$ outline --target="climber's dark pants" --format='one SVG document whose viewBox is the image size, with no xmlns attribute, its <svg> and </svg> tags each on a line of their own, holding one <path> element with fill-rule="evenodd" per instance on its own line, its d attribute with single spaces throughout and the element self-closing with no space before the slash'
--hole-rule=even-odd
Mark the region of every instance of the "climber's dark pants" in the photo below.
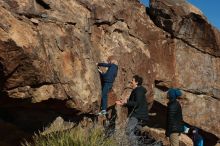
<svg viewBox="0 0 220 146">
<path fill-rule="evenodd" d="M 108 94 L 111 89 L 113 85 L 113 83 L 104 83 L 103 85 L 102 92 L 101 107 L 102 110 L 107 110 L 108 95 Z"/>
</svg>

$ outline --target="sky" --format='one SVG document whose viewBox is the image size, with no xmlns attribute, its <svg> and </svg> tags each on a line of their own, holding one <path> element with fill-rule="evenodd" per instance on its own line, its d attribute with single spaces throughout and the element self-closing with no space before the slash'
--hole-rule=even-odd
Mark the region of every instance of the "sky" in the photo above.
<svg viewBox="0 0 220 146">
<path fill-rule="evenodd" d="M 187 1 L 195 6 L 200 9 L 207 18 L 209 22 L 210 23 L 214 26 L 220 30 L 220 0 L 187 0 Z M 149 6 L 149 0 L 140 0 L 144 5 Z"/>
</svg>

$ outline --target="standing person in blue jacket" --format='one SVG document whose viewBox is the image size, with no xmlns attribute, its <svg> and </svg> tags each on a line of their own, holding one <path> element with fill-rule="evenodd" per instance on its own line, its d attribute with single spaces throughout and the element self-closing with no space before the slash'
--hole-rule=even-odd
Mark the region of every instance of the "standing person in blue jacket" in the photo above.
<svg viewBox="0 0 220 146">
<path fill-rule="evenodd" d="M 108 63 L 97 63 L 97 66 L 100 67 L 106 67 L 108 68 L 106 72 L 104 73 L 100 72 L 101 74 L 101 79 L 103 83 L 102 84 L 102 90 L 101 107 L 101 112 L 98 113 L 98 115 L 106 115 L 107 113 L 108 94 L 111 89 L 113 85 L 113 81 L 114 82 L 117 75 L 118 68 L 117 61 L 115 59 L 111 58 L 112 59 L 109 59 Z"/>
<path fill-rule="evenodd" d="M 180 104 L 177 100 L 177 98 L 181 96 L 182 94 L 180 90 L 175 88 L 172 88 L 168 90 L 167 96 L 169 100 L 167 107 L 167 120 L 166 133 L 165 133 L 168 138 L 169 136 L 170 145 L 173 146 L 179 146 L 179 138 L 180 134 L 184 131 L 183 119 L 182 114 L 182 109 Z"/>
</svg>

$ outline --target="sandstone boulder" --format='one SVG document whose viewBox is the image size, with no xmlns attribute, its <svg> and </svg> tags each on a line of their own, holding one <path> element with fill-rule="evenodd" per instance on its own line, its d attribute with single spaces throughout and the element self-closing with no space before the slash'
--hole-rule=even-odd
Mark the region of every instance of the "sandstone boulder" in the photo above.
<svg viewBox="0 0 220 146">
<path fill-rule="evenodd" d="M 0 68 L 1 82 L 0 87 L 2 91 L 7 93 L 8 98 L 25 99 L 30 99 L 34 103 L 55 99 L 64 101 L 67 107 L 73 108 L 84 113 L 94 113 L 99 107 L 101 91 L 101 85 L 98 71 L 95 63 L 105 61 L 113 55 L 118 61 L 119 65 L 119 71 L 112 92 L 114 96 L 111 106 L 115 99 L 124 98 L 129 95 L 125 93 L 129 86 L 128 81 L 136 74 L 143 76 L 144 81 L 143 85 L 148 89 L 147 98 L 150 105 L 155 99 L 165 104 L 165 96 L 159 96 L 165 94 L 169 87 L 177 87 L 185 91 L 187 102 L 183 103 L 184 119 L 190 124 L 192 124 L 218 137 L 220 136 L 219 128 L 215 127 L 219 120 L 218 111 L 220 94 L 220 78 L 219 74 L 220 66 L 220 32 L 210 24 L 200 10 L 183 0 L 151 0 L 150 5 L 149 12 L 146 12 L 146 8 L 136 0 L 93 0 L 89 1 L 81 0 L 66 1 L 56 0 L 13 0 L 2 0 L 0 4 Z M 196 118 L 192 116 L 199 114 L 199 112 L 203 113 Z"/>
</svg>

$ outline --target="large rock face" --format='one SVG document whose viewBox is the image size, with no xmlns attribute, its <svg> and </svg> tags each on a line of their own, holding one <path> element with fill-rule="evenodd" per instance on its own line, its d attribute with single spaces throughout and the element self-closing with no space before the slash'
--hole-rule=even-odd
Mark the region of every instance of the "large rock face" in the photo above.
<svg viewBox="0 0 220 146">
<path fill-rule="evenodd" d="M 164 99 L 159 95 L 164 95 L 166 89 L 173 86 L 183 89 L 187 98 L 190 102 L 183 103 L 184 114 L 185 121 L 220 137 L 220 128 L 218 123 L 220 118 L 218 113 L 220 94 L 220 32 L 209 24 L 203 14 L 196 8 L 183 0 L 151 0 L 149 15 L 147 15 L 145 7 L 136 0 L 92 0 L 88 1 L 82 0 L 63 1 L 59 0 L 13 0 L 2 0 L 0 4 L 0 60 L 1 88 L 7 93 L 9 98 L 28 98 L 35 102 L 40 102 L 51 98 L 65 101 L 67 106 L 87 113 L 95 111 L 98 107 L 97 103 L 100 98 L 101 86 L 98 72 L 96 66 L 96 62 L 105 61 L 113 55 L 119 62 L 119 70 L 118 75 L 114 84 L 113 90 L 118 98 L 125 94 L 125 90 L 128 86 L 128 82 L 134 74 L 140 74 L 144 79 L 144 85 L 148 90 L 148 102 L 152 102 L 155 99 L 165 104 Z M 199 114 L 197 118 L 192 116 Z M 191 106 L 185 106 L 184 104 L 188 104 Z M 192 102 L 195 100 L 200 102 Z M 212 117 L 209 112 L 212 112 Z"/>
<path fill-rule="evenodd" d="M 39 102 L 51 98 L 55 98 L 63 100 L 68 99 L 67 104 L 73 107 L 79 109 L 79 105 L 83 107 L 83 110 L 88 111 L 95 103 L 100 94 L 99 92 L 100 88 L 99 79 L 94 77 L 99 75 L 94 62 L 88 34 L 89 25 L 88 20 L 90 17 L 91 12 L 85 7 L 76 2 L 63 2 L 59 1 L 53 2 L 35 1 L 29 0 L 31 1 L 17 2 L 3 1 L 1 7 L 1 33 L 0 50 L 1 63 L 4 67 L 4 71 L 5 79 L 4 88 L 8 93 L 9 97 L 16 98 L 32 98 L 33 102 Z M 15 11 L 8 11 L 12 9 Z"/>
<path fill-rule="evenodd" d="M 173 36 L 194 47 L 194 48 L 199 50 L 205 53 L 208 53 L 214 56 L 220 56 L 220 52 L 219 47 L 220 47 L 219 38 L 219 31 L 211 26 L 207 21 L 205 17 L 199 9 L 188 3 L 184 0 L 151 0 L 150 7 L 150 14 L 152 18 L 156 25 L 162 28 Z"/>
<path fill-rule="evenodd" d="M 220 136 L 219 123 L 220 118 L 217 110 L 220 105 L 219 100 L 220 83 L 219 80 L 219 53 L 220 49 L 219 42 L 219 38 L 220 34 L 218 30 L 211 26 L 207 21 L 204 15 L 196 8 L 183 0 L 175 1 L 169 0 L 171 1 L 156 1 L 152 0 L 150 6 L 150 15 L 155 24 L 173 36 L 175 60 L 171 61 L 175 64 L 173 75 L 175 82 L 172 86 L 177 86 L 185 91 L 186 102 L 183 102 L 184 120 L 189 123 L 216 134 L 218 137 Z M 167 87 L 162 80 L 156 85 L 160 87 Z M 165 104 L 164 100 L 160 96 L 155 96 L 157 100 Z M 166 95 L 162 95 L 164 98 Z"/>
</svg>

